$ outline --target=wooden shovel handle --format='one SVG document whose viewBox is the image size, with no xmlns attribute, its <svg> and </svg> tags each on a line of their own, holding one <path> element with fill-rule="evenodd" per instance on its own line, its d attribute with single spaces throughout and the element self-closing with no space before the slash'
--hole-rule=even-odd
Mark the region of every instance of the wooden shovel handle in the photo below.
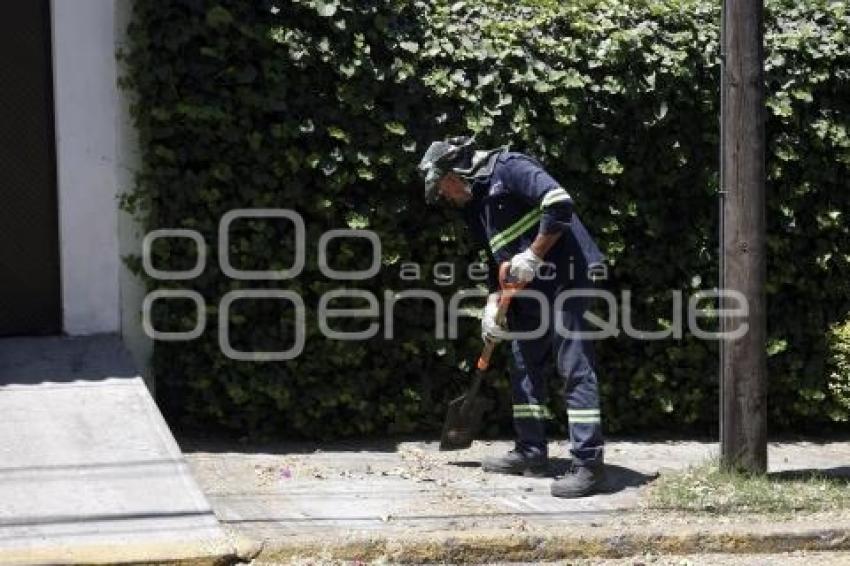
<svg viewBox="0 0 850 566">
<path fill-rule="evenodd" d="M 496 319 L 500 324 L 504 324 L 509 306 L 515 294 L 525 287 L 526 283 L 520 282 L 511 282 L 509 276 L 509 262 L 504 262 L 500 265 L 499 272 L 499 282 L 501 288 Z M 476 366 L 479 371 L 485 371 L 488 367 L 497 342 L 487 339 L 481 353 Z"/>
</svg>

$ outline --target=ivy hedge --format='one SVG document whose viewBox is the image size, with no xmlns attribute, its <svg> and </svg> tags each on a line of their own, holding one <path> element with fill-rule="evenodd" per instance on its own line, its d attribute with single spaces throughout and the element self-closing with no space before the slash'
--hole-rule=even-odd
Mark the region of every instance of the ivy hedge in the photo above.
<svg viewBox="0 0 850 566">
<path fill-rule="evenodd" d="M 437 263 L 451 261 L 459 274 L 480 257 L 453 211 L 425 207 L 415 166 L 431 139 L 474 132 L 484 147 L 506 144 L 537 156 L 574 197 L 580 213 L 610 259 L 610 290 L 631 290 L 634 325 L 649 330 L 674 325 L 673 290 L 689 296 L 717 281 L 719 57 L 719 2 L 704 0 L 518 0 L 402 1 L 328 0 L 136 0 L 125 52 L 123 85 L 134 93 L 133 113 L 140 135 L 143 164 L 136 188 L 123 205 L 144 216 L 148 228 L 190 228 L 203 234 L 210 258 L 201 276 L 188 281 L 149 281 L 150 288 L 190 288 L 204 296 L 209 322 L 203 336 L 191 342 L 157 342 L 154 357 L 159 399 L 171 421 L 265 436 L 331 437 L 436 431 L 441 424 L 447 399 L 458 391 L 480 346 L 476 320 L 463 318 L 459 339 L 437 339 L 433 301 L 406 297 L 393 307 L 393 339 L 387 339 L 387 290 L 427 289 L 446 297 L 476 284 L 463 274 L 452 282 L 433 275 Z M 766 18 L 768 170 L 768 258 L 770 418 L 775 427 L 820 427 L 850 418 L 850 376 L 847 371 L 850 252 L 847 227 L 850 169 L 850 13 L 845 3 L 822 0 L 768 0 Z M 682 339 L 639 341 L 623 336 L 597 344 L 605 426 L 611 431 L 712 429 L 717 417 L 717 343 L 699 340 L 686 330 Z M 239 281 L 224 276 L 217 260 L 219 222 L 227 211 L 247 208 L 279 208 L 297 210 L 306 224 L 307 262 L 300 276 L 286 281 Z M 232 361 L 221 353 L 216 333 L 219 301 L 227 292 L 244 289 L 283 289 L 298 292 L 307 305 L 304 353 L 289 362 Z M 283 269 L 295 255 L 291 223 L 270 219 L 241 219 L 231 225 L 227 254 L 235 269 Z M 316 243 L 327 229 L 367 229 L 380 235 L 382 249 L 379 273 L 363 281 L 336 282 L 321 274 Z M 367 341 L 328 340 L 319 331 L 317 311 L 322 294 L 341 287 L 371 292 L 378 299 L 378 335 Z M 279 350 L 293 342 L 292 308 L 282 301 L 234 301 L 229 336 L 236 349 Z M 158 330 L 182 331 L 196 324 L 192 302 L 172 299 L 157 302 L 152 321 Z M 157 240 L 152 256 L 158 269 L 189 269 L 198 252 L 184 239 Z M 350 238 L 330 244 L 329 263 L 336 269 L 368 269 L 369 246 Z M 491 414 L 491 433 L 510 427 L 504 357 L 500 358 L 489 386 L 500 407 Z M 334 320 L 335 329 L 365 330 L 370 321 Z M 403 277 L 406 262 L 423 266 L 419 281 Z"/>
</svg>

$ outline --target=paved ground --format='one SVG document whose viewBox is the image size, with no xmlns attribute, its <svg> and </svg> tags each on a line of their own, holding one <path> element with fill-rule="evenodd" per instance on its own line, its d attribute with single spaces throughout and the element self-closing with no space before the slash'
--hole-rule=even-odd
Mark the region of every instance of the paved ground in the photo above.
<svg viewBox="0 0 850 566">
<path fill-rule="evenodd" d="M 237 544 L 239 535 L 266 544 L 256 563 L 380 560 L 387 562 L 537 562 L 548 559 L 594 557 L 578 564 L 672 564 L 669 557 L 644 556 L 649 551 L 673 554 L 699 553 L 693 564 L 761 564 L 764 553 L 753 558 L 712 554 L 729 550 L 772 553 L 785 564 L 841 563 L 846 554 L 775 554 L 787 550 L 850 550 L 850 516 L 843 510 L 789 518 L 779 523 L 749 516 L 719 517 L 651 513 L 640 507 L 642 491 L 658 474 L 701 462 L 717 453 L 715 444 L 703 442 L 609 442 L 607 455 L 611 480 L 608 492 L 580 500 L 559 500 L 548 495 L 551 480 L 482 474 L 478 464 L 483 455 L 506 452 L 508 442 L 478 442 L 466 451 L 439 452 L 435 442 L 359 442 L 321 446 L 291 443 L 267 446 L 184 441 L 185 459 L 117 338 L 105 336 L 80 339 L 0 339 L 0 563 L 113 563 L 133 559 L 162 564 L 177 559 L 248 556 L 248 548 Z M 777 442 L 770 446 L 771 470 L 816 470 L 850 477 L 850 442 Z M 556 471 L 567 468 L 566 452 L 552 445 Z M 638 556 L 621 562 L 599 562 L 601 557 Z"/>
<path fill-rule="evenodd" d="M 652 515 L 640 509 L 641 490 L 660 473 L 700 463 L 718 452 L 714 443 L 687 441 L 653 442 L 609 441 L 606 456 L 612 481 L 608 493 L 577 500 L 559 500 L 548 495 L 551 480 L 484 474 L 478 466 L 482 455 L 507 451 L 508 442 L 476 442 L 470 450 L 440 453 L 435 442 L 368 443 L 360 442 L 322 447 L 300 443 L 257 447 L 188 441 L 182 443 L 188 462 L 222 523 L 234 532 L 265 542 L 268 551 L 261 558 L 285 560 L 326 547 L 345 548 L 346 556 L 357 556 L 357 544 L 400 544 L 414 540 L 422 557 L 429 540 L 437 547 L 448 538 L 462 537 L 467 548 L 478 534 L 484 546 L 510 539 L 514 545 L 528 545 L 529 537 L 558 537 L 567 533 L 579 538 L 596 536 L 611 540 L 626 533 L 643 536 L 675 530 L 692 538 L 708 533 L 721 542 L 728 532 L 747 533 L 758 527 L 780 544 L 786 539 L 783 528 L 795 533 L 816 533 L 818 528 L 836 528 L 831 540 L 842 544 L 850 530 L 850 518 L 842 512 L 792 518 L 787 525 L 751 525 L 752 517 L 725 518 Z M 850 473 L 850 443 L 785 442 L 770 445 L 771 471 L 817 469 L 844 475 Z M 565 469 L 568 455 L 554 443 L 549 452 L 556 457 L 556 468 Z M 481 558 L 482 554 L 453 555 L 456 560 Z M 381 552 L 363 552 L 372 557 Z M 336 556 L 325 553 L 324 560 Z"/>
<path fill-rule="evenodd" d="M 695 566 L 701 565 L 724 566 L 843 566 L 850 564 L 850 552 L 799 552 L 762 554 L 715 554 L 672 556 L 666 556 L 648 555 L 624 559 L 602 560 L 582 560 L 570 562 L 575 566 Z"/>
<path fill-rule="evenodd" d="M 816 552 L 797 551 L 785 553 L 757 554 L 719 554 L 715 553 L 698 555 L 664 556 L 650 554 L 618 559 L 579 559 L 554 562 L 504 563 L 504 566 L 531 566 L 535 564 L 546 564 L 564 566 L 700 566 L 705 565 L 720 566 L 845 566 L 850 563 L 850 552 Z M 299 566 L 332 565 L 336 566 L 351 565 L 350 561 L 321 560 L 305 558 L 289 561 L 285 564 Z M 277 566 L 284 563 L 279 562 L 256 560 L 251 566 Z"/>
<path fill-rule="evenodd" d="M 390 531 L 485 526 L 510 526 L 525 520 L 585 523 L 636 506 L 639 486 L 653 479 L 658 471 L 658 459 L 676 461 L 681 465 L 700 462 L 712 453 L 713 447 L 698 443 L 674 443 L 654 448 L 654 459 L 635 443 L 617 443 L 609 446 L 609 465 L 614 491 L 607 495 L 569 501 L 552 498 L 548 490 L 552 480 L 484 474 L 478 466 L 482 455 L 507 451 L 507 442 L 477 443 L 469 450 L 440 453 L 435 442 L 407 442 L 378 446 L 365 442 L 321 448 L 303 445 L 285 445 L 267 448 L 268 452 L 234 452 L 232 447 L 183 444 L 193 471 L 222 522 L 256 533 L 325 533 L 343 529 Z M 566 468 L 567 461 L 555 448 L 556 467 Z"/>
<path fill-rule="evenodd" d="M 0 564 L 27 563 L 62 563 L 219 556 L 229 544 L 205 497 L 193 479 L 175 441 L 119 339 L 113 335 L 82 338 L 32 338 L 0 340 L 0 546 Z"/>
</svg>

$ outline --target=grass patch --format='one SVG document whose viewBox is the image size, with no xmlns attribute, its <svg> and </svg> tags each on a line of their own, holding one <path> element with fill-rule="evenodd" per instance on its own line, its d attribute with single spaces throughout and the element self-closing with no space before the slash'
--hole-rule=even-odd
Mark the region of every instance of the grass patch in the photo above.
<svg viewBox="0 0 850 566">
<path fill-rule="evenodd" d="M 770 514 L 780 514 L 798 512 L 815 512 L 845 509 L 850 508 L 850 483 L 847 478 L 828 477 L 818 473 L 751 475 L 721 471 L 717 460 L 712 460 L 681 472 L 661 475 L 652 485 L 648 491 L 645 502 L 648 508 L 714 514 L 759 513 Z"/>
</svg>

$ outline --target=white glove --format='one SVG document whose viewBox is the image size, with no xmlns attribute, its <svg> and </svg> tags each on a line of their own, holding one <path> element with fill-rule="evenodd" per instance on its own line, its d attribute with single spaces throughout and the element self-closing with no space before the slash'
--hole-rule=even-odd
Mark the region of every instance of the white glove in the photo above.
<svg viewBox="0 0 850 566">
<path fill-rule="evenodd" d="M 506 338 L 506 331 L 496 320 L 498 309 L 498 305 L 499 293 L 492 293 L 488 296 L 488 300 L 483 312 L 482 321 L 482 339 L 486 341 L 488 339 L 495 342 L 499 342 Z"/>
<path fill-rule="evenodd" d="M 509 270 L 510 276 L 515 278 L 523 283 L 527 283 L 534 279 L 537 270 L 543 262 L 543 259 L 539 257 L 529 249 L 512 257 L 510 261 L 510 266 Z"/>
</svg>

